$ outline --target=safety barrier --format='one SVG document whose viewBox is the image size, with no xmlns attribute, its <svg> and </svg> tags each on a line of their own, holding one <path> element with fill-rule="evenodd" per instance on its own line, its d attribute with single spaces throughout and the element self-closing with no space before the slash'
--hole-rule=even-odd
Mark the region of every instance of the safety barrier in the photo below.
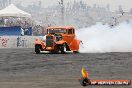
<svg viewBox="0 0 132 88">
<path fill-rule="evenodd" d="M 39 36 L 0 36 L 0 48 L 34 48 L 34 43 L 35 39 L 39 38 Z"/>
</svg>

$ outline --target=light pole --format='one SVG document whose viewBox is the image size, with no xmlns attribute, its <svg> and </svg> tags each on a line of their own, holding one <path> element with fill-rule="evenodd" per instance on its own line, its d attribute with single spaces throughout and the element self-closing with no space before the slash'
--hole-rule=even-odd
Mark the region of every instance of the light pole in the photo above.
<svg viewBox="0 0 132 88">
<path fill-rule="evenodd" d="M 59 3 L 61 7 L 61 22 L 63 26 L 65 24 L 64 13 L 64 0 L 61 0 Z"/>
</svg>

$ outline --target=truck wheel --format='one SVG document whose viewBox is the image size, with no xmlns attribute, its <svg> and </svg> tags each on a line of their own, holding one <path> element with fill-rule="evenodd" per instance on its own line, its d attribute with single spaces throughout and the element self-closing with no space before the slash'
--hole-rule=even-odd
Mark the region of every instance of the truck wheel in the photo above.
<svg viewBox="0 0 132 88">
<path fill-rule="evenodd" d="M 66 51 L 66 44 L 65 43 L 61 45 L 60 48 L 61 53 L 64 54 Z"/>
<path fill-rule="evenodd" d="M 35 45 L 35 50 L 36 54 L 39 54 L 41 50 L 41 49 L 40 45 Z"/>
</svg>

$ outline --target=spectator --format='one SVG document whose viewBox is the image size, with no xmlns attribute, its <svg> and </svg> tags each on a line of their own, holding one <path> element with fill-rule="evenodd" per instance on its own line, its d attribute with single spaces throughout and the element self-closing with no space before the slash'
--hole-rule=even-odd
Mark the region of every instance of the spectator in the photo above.
<svg viewBox="0 0 132 88">
<path fill-rule="evenodd" d="M 21 36 L 24 36 L 24 31 L 22 27 L 21 30 Z"/>
</svg>

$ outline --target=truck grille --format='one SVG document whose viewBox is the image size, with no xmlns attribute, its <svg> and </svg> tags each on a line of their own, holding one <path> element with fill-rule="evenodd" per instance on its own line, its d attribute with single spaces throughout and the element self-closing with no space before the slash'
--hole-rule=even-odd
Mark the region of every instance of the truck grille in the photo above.
<svg viewBox="0 0 132 88">
<path fill-rule="evenodd" d="M 46 47 L 52 47 L 53 45 L 53 36 L 46 36 Z"/>
</svg>

